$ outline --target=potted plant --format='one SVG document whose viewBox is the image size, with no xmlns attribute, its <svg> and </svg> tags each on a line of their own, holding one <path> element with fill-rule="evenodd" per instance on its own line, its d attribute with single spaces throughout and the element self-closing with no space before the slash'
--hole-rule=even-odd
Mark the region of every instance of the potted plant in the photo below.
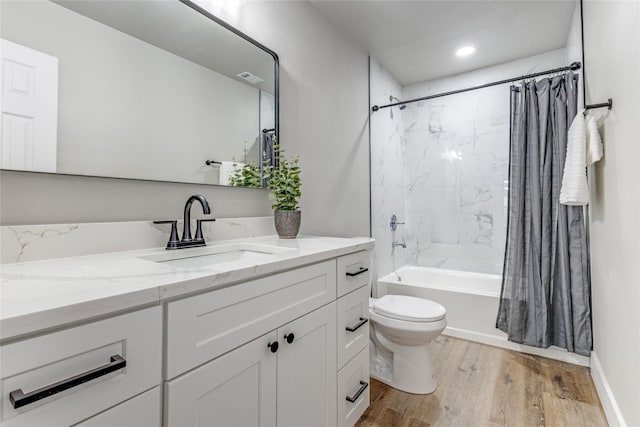
<svg viewBox="0 0 640 427">
<path fill-rule="evenodd" d="M 301 196 L 301 186 L 299 160 L 298 156 L 292 159 L 288 159 L 280 148 L 278 144 L 274 144 L 275 162 L 270 159 L 265 159 L 264 164 L 264 176 L 267 187 L 270 191 L 269 198 L 276 201 L 273 203 L 275 228 L 280 238 L 288 239 L 295 238 L 299 232 L 301 220 L 301 212 L 299 209 L 299 199 Z M 272 166 L 273 163 L 278 166 Z"/>
</svg>

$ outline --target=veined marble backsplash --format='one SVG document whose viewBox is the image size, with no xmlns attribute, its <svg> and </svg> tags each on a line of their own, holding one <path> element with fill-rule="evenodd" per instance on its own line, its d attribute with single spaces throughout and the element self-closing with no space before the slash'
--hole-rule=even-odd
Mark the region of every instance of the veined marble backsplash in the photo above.
<svg viewBox="0 0 640 427">
<path fill-rule="evenodd" d="M 0 226 L 0 263 L 5 264 L 119 251 L 123 251 L 165 246 L 169 237 L 171 226 L 167 224 L 155 224 L 151 221 L 95 223 L 39 225 Z M 273 235 L 275 234 L 272 216 L 264 217 L 229 218 L 217 218 L 215 222 L 202 223 L 204 237 L 208 242 Z M 178 231 L 181 236 L 182 221 L 178 222 Z M 192 223 L 192 233 L 195 233 L 195 219 Z"/>
</svg>

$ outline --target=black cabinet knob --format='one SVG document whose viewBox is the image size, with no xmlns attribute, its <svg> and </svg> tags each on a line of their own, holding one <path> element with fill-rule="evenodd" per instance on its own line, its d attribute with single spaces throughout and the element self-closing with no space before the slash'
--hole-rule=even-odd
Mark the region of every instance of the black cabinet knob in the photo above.
<svg viewBox="0 0 640 427">
<path fill-rule="evenodd" d="M 293 333 L 289 333 L 289 334 L 284 335 L 284 339 L 285 339 L 287 343 L 291 344 L 294 340 L 295 337 Z"/>
<path fill-rule="evenodd" d="M 269 343 L 268 346 L 270 350 L 272 353 L 276 353 L 277 352 L 279 347 L 279 343 L 276 341 L 275 342 Z"/>
</svg>

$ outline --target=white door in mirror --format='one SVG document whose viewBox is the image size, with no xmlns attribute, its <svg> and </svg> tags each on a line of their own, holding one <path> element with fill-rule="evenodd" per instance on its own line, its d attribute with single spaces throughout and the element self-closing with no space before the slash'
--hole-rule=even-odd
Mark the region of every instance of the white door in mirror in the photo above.
<svg viewBox="0 0 640 427">
<path fill-rule="evenodd" d="M 2 39 L 1 44 L 2 63 L 0 68 L 2 88 L 1 168 L 45 172 L 56 172 L 57 128 L 58 86 L 58 59 L 42 52 Z"/>
</svg>

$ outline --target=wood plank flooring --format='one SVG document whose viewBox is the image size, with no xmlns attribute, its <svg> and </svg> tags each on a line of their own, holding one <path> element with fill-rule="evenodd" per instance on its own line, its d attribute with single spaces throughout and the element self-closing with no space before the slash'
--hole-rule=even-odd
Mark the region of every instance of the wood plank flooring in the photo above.
<svg viewBox="0 0 640 427">
<path fill-rule="evenodd" d="M 595 390 L 588 368 L 445 336 L 441 336 L 431 344 L 438 385 L 437 391 L 429 395 L 413 395 L 399 391 L 372 379 L 371 390 L 371 405 L 356 425 L 360 427 L 382 426 L 386 427 L 469 426 L 513 426 L 594 427 L 607 426 L 605 416 Z"/>
</svg>

